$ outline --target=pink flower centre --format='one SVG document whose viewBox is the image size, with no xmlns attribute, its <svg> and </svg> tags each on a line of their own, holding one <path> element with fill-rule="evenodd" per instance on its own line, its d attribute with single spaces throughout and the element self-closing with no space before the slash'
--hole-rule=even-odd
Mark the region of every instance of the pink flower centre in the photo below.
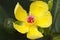
<svg viewBox="0 0 60 40">
<path fill-rule="evenodd" d="M 33 23 L 34 21 L 34 17 L 32 16 L 28 16 L 27 22 L 29 23 Z"/>
</svg>

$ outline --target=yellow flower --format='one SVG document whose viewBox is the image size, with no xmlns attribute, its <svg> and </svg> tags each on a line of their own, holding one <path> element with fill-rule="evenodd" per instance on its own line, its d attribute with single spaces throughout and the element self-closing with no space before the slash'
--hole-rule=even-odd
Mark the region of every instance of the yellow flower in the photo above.
<svg viewBox="0 0 60 40">
<path fill-rule="evenodd" d="M 27 38 L 31 39 L 35 39 L 43 37 L 43 34 L 42 33 L 38 31 L 37 26 L 40 26 L 42 28 L 48 28 L 52 23 L 52 17 L 50 11 L 48 11 L 48 6 L 45 2 L 41 1 L 36 1 L 32 2 L 30 6 L 29 15 L 27 15 L 26 9 L 25 11 L 19 3 L 17 3 L 14 10 L 14 14 L 15 16 L 18 21 L 23 21 L 23 24 L 21 25 L 19 25 L 13 22 L 13 25 L 15 29 L 19 32 L 23 34 L 27 33 Z"/>
</svg>

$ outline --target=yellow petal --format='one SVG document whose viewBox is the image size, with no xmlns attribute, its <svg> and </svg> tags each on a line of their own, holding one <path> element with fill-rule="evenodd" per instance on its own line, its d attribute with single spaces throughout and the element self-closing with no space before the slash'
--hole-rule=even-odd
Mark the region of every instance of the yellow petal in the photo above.
<svg viewBox="0 0 60 40">
<path fill-rule="evenodd" d="M 29 31 L 29 27 L 24 23 L 21 25 L 19 25 L 15 23 L 13 23 L 13 27 L 19 32 L 23 34 L 27 33 Z"/>
<path fill-rule="evenodd" d="M 24 21 L 26 19 L 27 15 L 27 13 L 22 7 L 19 3 L 17 3 L 14 10 L 14 14 L 17 20 L 22 21 Z"/>
<path fill-rule="evenodd" d="M 50 12 L 49 11 L 42 16 L 38 18 L 37 23 L 41 28 L 48 28 L 52 23 L 52 16 Z"/>
<path fill-rule="evenodd" d="M 27 34 L 27 38 L 32 39 L 42 38 L 43 37 L 42 33 L 38 31 L 36 27 L 32 27 L 31 25 L 29 32 Z"/>
<path fill-rule="evenodd" d="M 47 3 L 46 3 L 42 1 L 33 1 L 35 2 L 31 3 L 30 8 L 30 12 L 29 13 L 35 16 L 39 17 L 40 15 L 44 15 L 42 14 L 48 11 L 48 7 Z"/>
</svg>

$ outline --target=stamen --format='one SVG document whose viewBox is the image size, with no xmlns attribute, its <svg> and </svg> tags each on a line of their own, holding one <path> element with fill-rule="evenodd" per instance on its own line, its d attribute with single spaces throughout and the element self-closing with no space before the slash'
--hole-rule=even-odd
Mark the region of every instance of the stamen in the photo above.
<svg viewBox="0 0 60 40">
<path fill-rule="evenodd" d="M 33 23 L 34 21 L 34 17 L 32 16 L 28 16 L 27 22 L 29 23 Z"/>
</svg>

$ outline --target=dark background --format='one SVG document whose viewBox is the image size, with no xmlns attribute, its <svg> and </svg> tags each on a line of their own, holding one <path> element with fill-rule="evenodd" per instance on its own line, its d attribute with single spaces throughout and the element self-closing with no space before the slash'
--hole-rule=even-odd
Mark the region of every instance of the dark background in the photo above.
<svg viewBox="0 0 60 40">
<path fill-rule="evenodd" d="M 17 2 L 19 2 L 22 6 L 24 9 L 28 11 L 29 10 L 29 6 L 31 2 L 27 0 L 0 0 L 0 5 L 4 8 L 7 13 L 9 17 L 13 17 L 12 14 L 13 16 L 14 8 Z"/>
<path fill-rule="evenodd" d="M 15 32 L 12 32 L 12 29 L 11 32 L 13 33 L 8 33 L 10 32 L 6 31 L 10 29 L 5 30 L 4 28 L 3 21 L 2 20 L 3 20 L 7 18 L 14 18 L 15 20 L 14 13 L 14 8 L 17 2 L 19 2 L 26 11 L 27 9 L 27 13 L 29 10 L 29 6 L 31 2 L 27 0 L 0 0 L 0 7 L 1 7 L 4 11 L 2 11 L 0 14 L 3 14 L 1 15 L 5 17 L 2 17 L 1 18 L 3 19 L 1 20 L 0 24 L 0 40 L 28 40 L 25 35 L 18 33 L 14 28 Z M 4 14 L 4 12 L 5 11 L 7 13 Z M 7 17 L 6 18 L 5 15 L 6 14 Z"/>
</svg>

